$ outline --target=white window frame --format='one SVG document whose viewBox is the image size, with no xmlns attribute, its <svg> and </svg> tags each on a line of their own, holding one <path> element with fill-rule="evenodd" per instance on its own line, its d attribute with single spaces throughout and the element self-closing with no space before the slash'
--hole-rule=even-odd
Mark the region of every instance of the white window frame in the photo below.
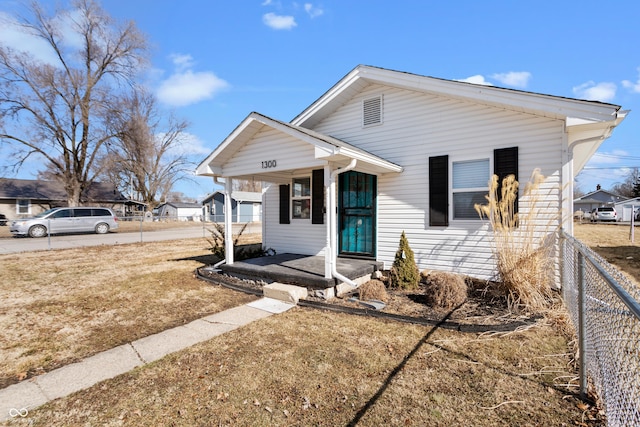
<svg viewBox="0 0 640 427">
<path fill-rule="evenodd" d="M 479 156 L 452 159 L 450 155 L 450 175 L 449 179 L 450 187 L 450 215 L 451 221 L 457 222 L 468 221 L 480 221 L 481 219 L 478 213 L 473 216 L 462 218 L 455 216 L 456 210 L 455 195 L 458 194 L 483 192 L 483 196 L 481 203 L 486 203 L 484 196 L 489 194 L 489 182 L 492 176 L 493 164 L 492 156 Z M 456 189 L 455 178 L 455 173 L 456 165 L 477 163 L 478 162 L 486 162 L 487 167 L 486 172 L 486 179 L 483 179 L 484 183 L 484 186 L 460 186 Z M 475 183 L 479 184 L 480 182 Z"/>
<path fill-rule="evenodd" d="M 306 220 L 311 221 L 311 216 L 312 190 L 312 179 L 310 175 L 303 176 L 293 177 L 291 183 L 291 192 L 290 196 L 291 200 L 291 209 L 290 216 L 292 220 Z M 309 190 L 308 195 L 295 196 L 295 184 L 296 180 L 308 180 L 308 186 Z M 307 212 L 307 216 L 295 216 L 295 201 L 304 201 L 308 199 L 309 208 Z"/>
<path fill-rule="evenodd" d="M 16 199 L 16 214 L 21 215 L 31 215 L 32 211 L 32 207 L 31 200 L 29 199 Z M 25 207 L 20 203 L 22 202 L 26 202 L 26 212 L 21 212 L 21 207 Z"/>
</svg>

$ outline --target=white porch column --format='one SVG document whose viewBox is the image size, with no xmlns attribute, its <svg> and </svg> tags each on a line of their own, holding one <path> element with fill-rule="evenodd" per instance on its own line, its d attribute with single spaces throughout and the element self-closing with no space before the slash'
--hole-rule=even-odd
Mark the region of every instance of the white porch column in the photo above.
<svg viewBox="0 0 640 427">
<path fill-rule="evenodd" d="M 324 277 L 329 279 L 332 278 L 332 268 L 333 253 L 335 249 L 332 245 L 331 235 L 332 237 L 332 223 L 330 213 L 334 208 L 331 205 L 331 198 L 330 193 L 332 189 L 330 185 L 330 179 L 331 169 L 329 165 L 325 165 L 324 170 L 325 205 L 326 242 L 324 250 L 325 262 L 325 270 Z"/>
<path fill-rule="evenodd" d="M 224 205 L 225 215 L 224 213 L 225 223 L 225 260 L 227 265 L 232 265 L 234 262 L 233 231 L 232 210 L 232 200 L 231 196 L 233 179 L 227 176 L 225 179 Z"/>
</svg>

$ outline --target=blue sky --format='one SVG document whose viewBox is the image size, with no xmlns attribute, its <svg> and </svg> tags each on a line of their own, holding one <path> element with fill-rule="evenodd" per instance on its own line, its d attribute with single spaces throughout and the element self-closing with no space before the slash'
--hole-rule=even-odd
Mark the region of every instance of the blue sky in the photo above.
<svg viewBox="0 0 640 427">
<path fill-rule="evenodd" d="M 634 0 L 612 2 L 592 1 L 474 1 L 438 2 L 425 0 L 403 1 L 326 0 L 315 2 L 228 0 L 103 0 L 102 5 L 116 20 L 133 20 L 148 37 L 152 47 L 150 68 L 144 71 L 143 80 L 156 93 L 164 108 L 191 122 L 189 149 L 196 163 L 205 158 L 250 112 L 255 111 L 285 121 L 292 119 L 356 66 L 363 64 L 447 79 L 468 81 L 567 97 L 599 100 L 619 105 L 632 112 L 603 145 L 578 178 L 579 187 L 586 192 L 593 191 L 598 183 L 607 188 L 624 179 L 629 167 L 640 167 L 640 56 L 640 3 Z M 211 178 L 194 177 L 192 182 L 182 182 L 176 189 L 199 200 L 214 189 Z M 17 9 L 13 0 L 0 0 L 0 13 L 12 13 Z M 21 171 L 21 177 L 35 177 L 33 168 Z"/>
</svg>

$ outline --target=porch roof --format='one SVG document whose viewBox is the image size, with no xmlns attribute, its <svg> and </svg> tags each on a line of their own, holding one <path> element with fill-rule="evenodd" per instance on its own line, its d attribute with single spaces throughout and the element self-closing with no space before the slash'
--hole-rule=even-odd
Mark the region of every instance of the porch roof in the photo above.
<svg viewBox="0 0 640 427">
<path fill-rule="evenodd" d="M 403 167 L 338 139 L 312 130 L 280 121 L 263 115 L 253 111 L 196 169 L 196 175 L 220 177 L 228 176 L 225 172 L 225 164 L 230 160 L 258 133 L 268 127 L 281 133 L 285 136 L 292 137 L 303 143 L 310 144 L 314 149 L 314 159 L 326 162 L 332 162 L 338 165 L 345 165 L 354 159 L 358 161 L 358 170 L 374 174 L 379 174 L 391 172 L 402 172 Z M 277 169 L 267 172 L 260 170 L 256 164 L 256 169 L 243 176 L 233 176 L 240 178 L 246 177 L 259 178 L 265 181 L 278 182 L 282 177 L 278 173 Z"/>
</svg>

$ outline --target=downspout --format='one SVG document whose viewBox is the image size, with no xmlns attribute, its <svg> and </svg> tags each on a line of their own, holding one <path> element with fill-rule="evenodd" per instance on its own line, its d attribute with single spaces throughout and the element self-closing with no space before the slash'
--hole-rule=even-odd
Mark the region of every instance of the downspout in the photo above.
<svg viewBox="0 0 640 427">
<path fill-rule="evenodd" d="M 329 202 L 328 206 L 330 229 L 330 245 L 331 275 L 335 278 L 353 287 L 358 287 L 353 281 L 337 272 L 337 246 L 336 242 L 337 234 L 337 213 L 336 190 L 336 179 L 339 174 L 349 171 L 355 168 L 357 161 L 356 159 L 352 159 L 350 163 L 344 168 L 333 171 L 330 176 L 329 189 Z"/>
</svg>

